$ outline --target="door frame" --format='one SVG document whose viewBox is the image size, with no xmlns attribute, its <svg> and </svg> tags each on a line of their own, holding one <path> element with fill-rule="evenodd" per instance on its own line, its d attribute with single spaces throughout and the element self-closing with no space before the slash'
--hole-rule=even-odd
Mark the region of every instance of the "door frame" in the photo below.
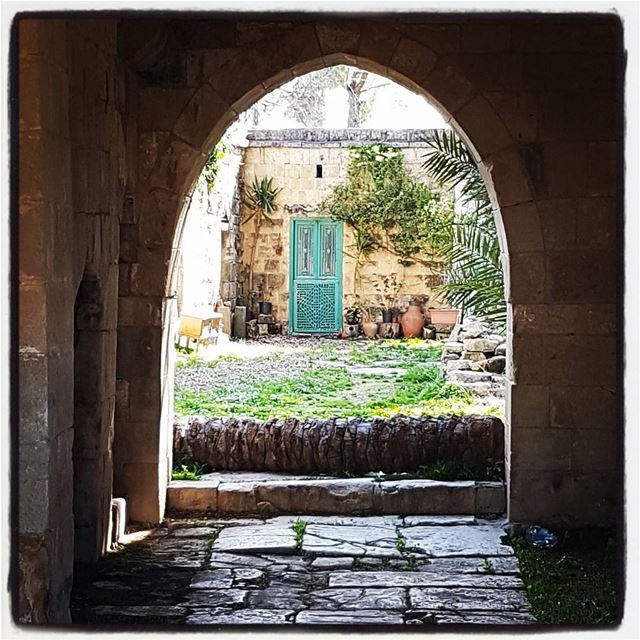
<svg viewBox="0 0 640 640">
<path fill-rule="evenodd" d="M 296 224 L 302 222 L 327 220 L 335 224 L 339 232 L 336 241 L 336 272 L 335 279 L 340 287 L 337 299 L 336 314 L 337 332 L 342 330 L 343 299 L 344 295 L 343 270 L 343 245 L 344 231 L 343 222 L 329 216 L 298 216 L 290 218 L 289 233 L 289 334 L 302 336 L 315 335 L 334 335 L 324 331 L 294 331 L 294 296 L 295 264 L 297 244 L 296 239 Z"/>
</svg>

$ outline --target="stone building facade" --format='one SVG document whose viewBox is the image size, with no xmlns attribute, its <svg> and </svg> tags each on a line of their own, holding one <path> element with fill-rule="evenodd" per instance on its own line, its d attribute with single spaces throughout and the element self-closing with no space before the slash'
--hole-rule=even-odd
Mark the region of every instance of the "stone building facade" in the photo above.
<svg viewBox="0 0 640 640">
<path fill-rule="evenodd" d="M 67 623 L 74 560 L 93 560 L 107 547 L 110 497 L 125 497 L 131 520 L 156 523 L 163 517 L 171 460 L 173 318 L 180 228 L 193 186 L 207 154 L 239 112 L 291 77 L 334 64 L 350 64 L 384 75 L 430 98 L 467 141 L 486 178 L 495 206 L 504 254 L 509 308 L 506 467 L 510 519 L 568 526 L 614 521 L 623 505 L 623 433 L 619 425 L 622 329 L 617 320 L 623 257 L 618 241 L 623 202 L 623 109 L 624 47 L 621 21 L 616 15 L 444 14 L 329 16 L 229 15 L 189 16 L 21 16 L 13 27 L 13 56 L 19 82 L 14 94 L 17 153 L 12 157 L 19 174 L 13 200 L 19 249 L 15 286 L 19 312 L 15 366 L 18 371 L 16 431 L 11 443 L 16 460 L 17 506 L 12 528 L 17 545 L 14 618 L 25 623 Z"/>
<path fill-rule="evenodd" d="M 237 227 L 240 238 L 239 264 L 237 286 L 238 296 L 250 303 L 249 272 L 253 271 L 252 290 L 259 292 L 259 298 L 272 302 L 276 320 L 286 322 L 290 317 L 290 294 L 292 219 L 326 217 L 328 212 L 317 209 L 321 202 L 330 196 L 334 187 L 345 180 L 350 158 L 349 147 L 370 143 L 383 142 L 401 150 L 408 170 L 423 181 L 428 182 L 422 167 L 426 144 L 422 141 L 427 131 L 347 129 L 339 130 L 307 129 L 271 130 L 253 131 L 248 134 L 248 146 L 244 151 L 240 179 L 246 189 L 255 179 L 272 178 L 274 187 L 281 189 L 276 199 L 278 208 L 257 234 L 255 219 L 246 205 L 241 206 Z M 342 252 L 338 259 L 341 263 L 343 308 L 356 303 L 372 309 L 397 306 L 404 310 L 411 299 L 420 299 L 426 307 L 442 305 L 434 290 L 442 281 L 441 263 L 435 255 L 424 254 L 417 257 L 413 264 L 404 264 L 390 250 L 378 249 L 362 260 L 357 270 L 355 239 L 352 228 L 345 224 L 342 228 Z"/>
</svg>

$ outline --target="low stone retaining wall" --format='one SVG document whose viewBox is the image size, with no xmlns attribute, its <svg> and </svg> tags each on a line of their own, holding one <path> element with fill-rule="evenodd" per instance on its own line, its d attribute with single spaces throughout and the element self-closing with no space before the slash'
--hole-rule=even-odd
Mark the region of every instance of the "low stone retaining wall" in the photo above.
<svg viewBox="0 0 640 640">
<path fill-rule="evenodd" d="M 216 470 L 272 471 L 280 472 L 333 474 L 343 472 L 354 474 L 382 471 L 386 473 L 416 471 L 419 466 L 438 461 L 461 461 L 472 467 L 483 467 L 489 463 L 502 460 L 504 455 L 504 425 L 498 418 L 487 416 L 450 416 L 413 418 L 398 416 L 392 418 L 364 419 L 299 420 L 295 419 L 262 421 L 238 418 L 205 419 L 198 417 L 183 418 L 174 424 L 174 459 L 205 464 Z"/>
<path fill-rule="evenodd" d="M 481 396 L 493 395 L 504 398 L 505 392 L 506 347 L 505 338 L 496 332 L 491 326 L 472 319 L 467 319 L 461 324 L 456 325 L 449 338 L 444 344 L 443 361 L 443 374 L 444 378 L 467 389 L 476 395 Z"/>
</svg>

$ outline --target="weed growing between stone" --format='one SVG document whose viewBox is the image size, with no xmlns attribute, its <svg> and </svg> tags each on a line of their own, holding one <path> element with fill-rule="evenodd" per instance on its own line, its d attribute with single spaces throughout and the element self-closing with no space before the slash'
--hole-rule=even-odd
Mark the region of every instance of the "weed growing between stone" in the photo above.
<svg viewBox="0 0 640 640">
<path fill-rule="evenodd" d="M 298 519 L 292 523 L 292 528 L 295 534 L 295 540 L 296 550 L 300 553 L 302 550 L 303 541 L 306 528 L 308 523 L 303 520 Z"/>
<path fill-rule="evenodd" d="M 192 462 L 188 464 L 180 464 L 174 467 L 172 474 L 172 480 L 199 480 L 205 471 L 205 466 Z"/>
<path fill-rule="evenodd" d="M 507 543 L 513 547 L 519 562 L 521 575 L 535 616 L 541 623 L 575 625 L 604 625 L 616 623 L 616 573 L 615 550 L 609 543 L 611 532 L 606 530 L 584 529 L 563 532 L 558 535 L 558 545 L 552 549 L 536 549 L 529 546 L 523 538 L 510 536 Z"/>
<path fill-rule="evenodd" d="M 485 558 L 484 562 L 483 563 L 482 568 L 485 573 L 493 574 L 495 573 L 495 569 L 492 562 L 490 558 Z"/>
</svg>

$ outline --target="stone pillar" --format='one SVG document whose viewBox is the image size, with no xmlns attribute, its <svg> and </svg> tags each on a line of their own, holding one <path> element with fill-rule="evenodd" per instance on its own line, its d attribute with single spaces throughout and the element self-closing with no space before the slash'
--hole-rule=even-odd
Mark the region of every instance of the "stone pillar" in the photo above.
<svg viewBox="0 0 640 640">
<path fill-rule="evenodd" d="M 509 515 L 512 520 L 566 526 L 613 523 L 616 510 L 616 391 L 619 367 L 616 358 L 615 204 L 613 198 L 543 200 L 536 206 L 526 205 L 517 212 L 507 211 L 505 215 L 541 216 L 542 237 L 526 237 L 527 248 L 536 249 L 531 244 L 544 242 L 547 252 L 511 253 L 510 291 L 512 323 L 510 342 L 512 385 L 507 397 L 507 414 L 511 419 L 508 466 L 510 473 Z"/>
<path fill-rule="evenodd" d="M 19 621 L 39 623 L 66 623 L 70 621 L 68 605 L 72 579 L 73 545 L 72 486 L 73 398 L 73 299 L 72 265 L 69 241 L 73 236 L 71 209 L 71 169 L 68 110 L 68 81 L 66 51 L 66 27 L 64 22 L 27 20 L 20 23 L 19 38 L 20 60 L 19 166 L 20 174 L 19 229 L 19 328 L 20 424 L 18 481 L 20 501 L 18 514 L 20 587 L 18 609 Z"/>
</svg>

